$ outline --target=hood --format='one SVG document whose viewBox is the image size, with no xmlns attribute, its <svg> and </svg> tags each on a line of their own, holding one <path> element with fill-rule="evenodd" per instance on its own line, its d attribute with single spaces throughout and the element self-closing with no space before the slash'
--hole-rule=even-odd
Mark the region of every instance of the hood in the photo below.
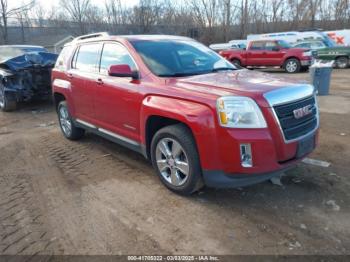
<svg viewBox="0 0 350 262">
<path fill-rule="evenodd" d="M 299 87 L 302 85 L 308 85 L 307 81 L 296 81 L 286 77 L 280 77 L 265 73 L 242 69 L 244 70 L 230 71 L 224 71 L 216 73 L 180 78 L 174 78 L 170 80 L 174 86 L 194 92 L 199 94 L 215 96 L 218 97 L 223 96 L 234 95 L 247 96 L 260 101 L 264 94 L 277 89 L 290 88 L 294 86 Z"/>
<path fill-rule="evenodd" d="M 56 54 L 45 52 L 31 52 L 33 53 L 28 53 L 10 58 L 5 59 L 7 60 L 0 61 L 0 66 L 4 65 L 9 69 L 13 71 L 16 71 L 33 67 L 53 67 L 57 59 L 58 55 Z"/>
</svg>

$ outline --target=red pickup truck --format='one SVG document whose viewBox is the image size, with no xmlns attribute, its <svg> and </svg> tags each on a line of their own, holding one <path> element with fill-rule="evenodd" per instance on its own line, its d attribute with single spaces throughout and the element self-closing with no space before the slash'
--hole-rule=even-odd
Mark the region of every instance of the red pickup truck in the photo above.
<svg viewBox="0 0 350 262">
<path fill-rule="evenodd" d="M 310 50 L 301 48 L 293 48 L 286 42 L 282 40 L 260 40 L 258 41 L 251 41 L 248 45 L 246 50 L 236 50 L 232 49 L 228 50 L 220 51 L 219 54 L 228 60 L 237 65 L 245 67 L 275 67 L 277 66 L 282 68 L 289 73 L 295 73 L 307 69 L 310 64 L 311 66 L 312 57 L 312 53 Z"/>
<path fill-rule="evenodd" d="M 238 68 L 205 46 L 189 38 L 159 35 L 155 36 L 110 36 L 103 33 L 79 37 L 65 46 L 60 55 L 52 74 L 53 93 L 62 132 L 67 139 L 76 140 L 82 138 L 85 131 L 92 132 L 141 153 L 151 161 L 160 179 L 166 187 L 178 193 L 189 194 L 205 185 L 215 187 L 239 187 L 267 180 L 279 174 L 299 161 L 313 150 L 317 142 L 319 121 L 317 103 L 313 86 L 307 84 L 293 83 L 270 75 Z"/>
</svg>

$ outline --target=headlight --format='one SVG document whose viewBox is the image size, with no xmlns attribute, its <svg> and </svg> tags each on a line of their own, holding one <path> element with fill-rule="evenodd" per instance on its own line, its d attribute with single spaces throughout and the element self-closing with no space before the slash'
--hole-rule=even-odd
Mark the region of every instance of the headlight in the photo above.
<svg viewBox="0 0 350 262">
<path fill-rule="evenodd" d="M 267 126 L 266 122 L 258 105 L 250 98 L 246 97 L 226 96 L 227 97 L 222 97 L 217 100 L 217 109 L 220 125 L 225 127 L 232 128 L 266 128 Z"/>
<path fill-rule="evenodd" d="M 307 52 L 303 52 L 303 56 L 312 56 L 312 52 L 310 51 L 305 51 Z"/>
</svg>

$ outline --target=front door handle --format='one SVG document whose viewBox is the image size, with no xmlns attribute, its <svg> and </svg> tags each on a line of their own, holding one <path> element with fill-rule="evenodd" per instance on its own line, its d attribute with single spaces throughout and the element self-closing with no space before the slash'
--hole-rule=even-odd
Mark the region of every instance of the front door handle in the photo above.
<svg viewBox="0 0 350 262">
<path fill-rule="evenodd" d="M 67 76 L 70 80 L 71 79 L 73 78 L 73 74 L 72 73 L 68 73 Z"/>
<path fill-rule="evenodd" d="M 100 78 L 99 77 L 96 81 L 96 82 L 98 85 L 102 85 L 103 84 L 103 80 Z"/>
</svg>

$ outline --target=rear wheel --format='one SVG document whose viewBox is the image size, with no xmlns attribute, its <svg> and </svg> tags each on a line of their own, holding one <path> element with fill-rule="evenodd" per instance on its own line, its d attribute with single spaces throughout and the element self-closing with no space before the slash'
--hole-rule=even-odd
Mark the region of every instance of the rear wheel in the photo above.
<svg viewBox="0 0 350 262">
<path fill-rule="evenodd" d="M 344 69 L 348 67 L 349 63 L 349 59 L 346 57 L 338 57 L 335 62 L 336 67 L 342 69 Z"/>
<path fill-rule="evenodd" d="M 57 109 L 58 113 L 59 123 L 62 132 L 67 139 L 73 140 L 77 140 L 83 137 L 86 130 L 76 127 L 74 124 L 69 112 L 67 102 L 65 101 L 61 101 L 63 102 L 60 102 Z"/>
<path fill-rule="evenodd" d="M 195 143 L 191 133 L 188 128 L 181 124 L 168 126 L 159 130 L 153 137 L 151 145 L 151 153 L 152 163 L 157 172 L 160 179 L 165 186 L 175 192 L 184 195 L 188 195 L 200 189 L 203 185 L 199 158 Z"/>
<path fill-rule="evenodd" d="M 5 92 L 5 87 L 1 82 L 0 85 L 0 109 L 5 112 L 7 112 L 16 110 L 17 106 L 17 101 L 13 100 L 10 100 L 8 96 Z"/>
<path fill-rule="evenodd" d="M 294 58 L 289 58 L 291 59 L 287 59 L 284 65 L 284 68 L 287 73 L 295 73 L 300 72 L 301 66 L 300 62 L 299 60 Z"/>
</svg>

